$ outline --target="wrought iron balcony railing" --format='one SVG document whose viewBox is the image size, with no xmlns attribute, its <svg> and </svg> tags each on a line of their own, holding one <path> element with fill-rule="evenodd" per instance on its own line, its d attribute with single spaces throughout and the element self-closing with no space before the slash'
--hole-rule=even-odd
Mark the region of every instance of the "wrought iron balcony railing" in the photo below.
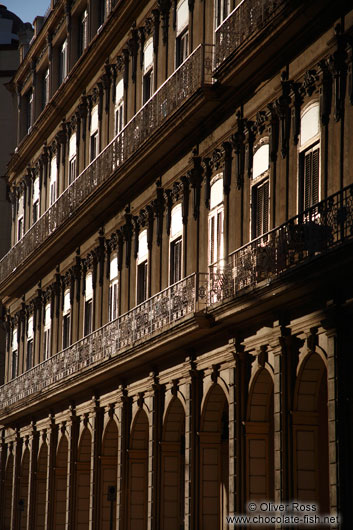
<svg viewBox="0 0 353 530">
<path fill-rule="evenodd" d="M 207 299 L 207 274 L 200 273 L 191 275 L 155 295 L 113 321 L 98 329 L 72 345 L 7 383 L 0 388 L 0 410 L 10 406 L 19 401 L 35 394 L 63 381 L 67 381 L 78 375 L 87 368 L 99 365 L 103 361 L 116 356 L 137 344 L 161 333 L 180 321 L 184 317 L 205 308 Z"/>
<path fill-rule="evenodd" d="M 119 168 L 136 153 L 152 133 L 156 132 L 177 109 L 202 86 L 211 83 L 212 62 L 213 46 L 200 45 L 175 71 L 161 86 L 124 128 L 97 157 L 58 198 L 54 204 L 49 208 L 0 261 L 0 283 L 4 281 L 9 275 L 46 241 L 48 237 L 52 234 L 70 218 L 85 201 L 94 192 Z"/>
<path fill-rule="evenodd" d="M 280 11 L 288 2 L 288 0 L 242 0 L 232 13 L 229 15 L 216 31 L 215 48 L 215 70 L 219 67 L 224 60 L 225 60 L 251 36 L 266 26 Z"/>
<path fill-rule="evenodd" d="M 353 184 L 292 218 L 287 222 L 238 249 L 211 269 L 209 283 L 209 298 L 208 303 L 212 305 L 218 302 L 234 297 L 244 289 L 256 285 L 264 280 L 269 281 L 297 266 L 314 258 L 325 254 L 353 237 Z"/>
</svg>

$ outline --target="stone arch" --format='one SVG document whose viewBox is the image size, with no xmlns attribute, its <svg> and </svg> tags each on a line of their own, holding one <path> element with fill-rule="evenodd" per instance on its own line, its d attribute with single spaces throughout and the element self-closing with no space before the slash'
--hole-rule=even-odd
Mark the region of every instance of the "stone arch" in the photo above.
<svg viewBox="0 0 353 530">
<path fill-rule="evenodd" d="M 13 455 L 14 454 L 10 453 L 7 460 L 5 472 L 5 481 L 4 504 L 4 530 L 10 530 L 11 526 L 11 514 L 12 494 L 13 474 L 14 460 Z"/>
<path fill-rule="evenodd" d="M 319 504 L 321 513 L 329 512 L 329 468 L 328 445 L 328 420 L 327 397 L 327 371 L 325 363 L 318 353 L 309 353 L 302 362 L 297 378 L 294 396 L 293 424 L 294 484 L 294 495 L 298 500 L 315 502 Z"/>
<path fill-rule="evenodd" d="M 163 427 L 161 450 L 161 502 L 160 521 L 161 529 L 172 530 L 179 530 L 184 520 L 184 502 L 185 480 L 185 413 L 184 408 L 181 402 L 177 397 L 173 397 L 168 406 L 165 416 Z"/>
<path fill-rule="evenodd" d="M 270 500 L 274 498 L 274 435 L 273 412 L 273 380 L 268 370 L 264 368 L 260 368 L 254 376 L 250 384 L 247 412 L 246 429 L 246 492 L 248 500 L 261 500 L 266 499 Z"/>
<path fill-rule="evenodd" d="M 19 526 L 21 530 L 25 530 L 27 527 L 28 500 L 29 478 L 30 452 L 27 446 L 24 450 L 21 462 L 20 476 L 19 481 L 19 502 L 23 503 L 23 510 L 21 514 L 20 524 Z"/>
<path fill-rule="evenodd" d="M 148 485 L 148 452 L 149 426 L 147 414 L 143 409 L 139 409 L 136 414 L 131 428 L 129 455 L 129 530 L 145 530 L 147 527 L 147 507 Z"/>
<path fill-rule="evenodd" d="M 91 450 L 91 441 L 92 439 L 90 430 L 85 426 L 81 434 L 78 447 L 76 470 L 76 501 L 75 505 L 76 509 L 76 530 L 87 530 L 89 523 L 90 490 L 90 472 Z"/>
<path fill-rule="evenodd" d="M 225 393 L 219 384 L 214 384 L 209 390 L 205 399 L 201 417 L 200 445 L 200 527 L 204 530 L 220 530 L 224 525 L 225 517 L 228 513 L 229 473 L 229 422 L 228 401 Z"/>
<path fill-rule="evenodd" d="M 54 526 L 56 530 L 64 530 L 66 521 L 66 510 L 67 488 L 68 455 L 68 440 L 65 434 L 63 435 L 59 442 L 56 455 L 55 474 L 54 482 L 55 480 L 54 503 Z"/>
<path fill-rule="evenodd" d="M 46 502 L 46 488 L 47 476 L 48 454 L 48 448 L 47 443 L 43 442 L 40 448 L 38 456 L 37 465 L 36 481 L 35 510 L 35 525 L 36 530 L 44 530 L 45 524 Z"/>
<path fill-rule="evenodd" d="M 109 499 L 111 498 L 116 499 L 117 475 L 118 455 L 118 428 L 116 422 L 112 419 L 110 419 L 106 426 L 103 436 L 100 463 L 101 468 L 100 471 L 100 528 L 103 530 L 110 530 L 111 502 L 108 498 L 108 489 L 109 491 Z M 116 502 L 113 500 L 113 511 L 112 515 L 113 521 L 113 529 L 115 529 L 116 515 Z M 114 493 L 112 488 L 115 488 Z"/>
</svg>

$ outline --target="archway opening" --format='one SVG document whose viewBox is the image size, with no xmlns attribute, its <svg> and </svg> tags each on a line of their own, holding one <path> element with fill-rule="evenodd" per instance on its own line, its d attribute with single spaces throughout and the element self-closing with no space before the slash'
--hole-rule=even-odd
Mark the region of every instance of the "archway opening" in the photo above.
<svg viewBox="0 0 353 530">
<path fill-rule="evenodd" d="M 111 419 L 108 423 L 105 430 L 102 446 L 102 452 L 100 462 L 101 467 L 100 480 L 100 505 L 101 509 L 100 518 L 101 529 L 104 530 L 116 529 L 116 512 L 117 480 L 118 437 L 118 429 L 115 421 Z M 109 525 L 112 518 L 112 527 Z"/>
<path fill-rule="evenodd" d="M 13 455 L 11 452 L 8 457 L 6 466 L 5 475 L 5 479 L 4 512 L 4 530 L 10 530 L 11 524 L 11 516 L 12 494 L 13 468 Z"/>
<path fill-rule="evenodd" d="M 228 513 L 229 469 L 229 423 L 228 402 L 224 392 L 218 384 L 214 384 L 207 394 L 201 418 L 200 445 L 200 527 L 204 530 L 220 530 L 226 526 L 225 518 Z"/>
<path fill-rule="evenodd" d="M 20 523 L 19 524 L 20 530 L 26 530 L 27 526 L 28 500 L 29 474 L 29 466 L 30 456 L 29 449 L 26 447 L 23 454 L 21 464 L 20 478 L 19 489 L 19 502 L 23 506 L 23 511 L 21 511 Z"/>
<path fill-rule="evenodd" d="M 89 523 L 90 491 L 90 471 L 91 449 L 91 434 L 88 428 L 86 426 L 81 435 L 78 451 L 76 473 L 76 526 L 77 530 L 87 530 Z"/>
<path fill-rule="evenodd" d="M 47 443 L 43 443 L 41 447 L 39 452 L 37 464 L 36 485 L 36 491 L 35 514 L 35 526 L 36 530 L 44 530 L 45 524 L 46 502 L 46 493 L 47 473 L 48 451 Z"/>
<path fill-rule="evenodd" d="M 64 530 L 66 522 L 66 511 L 67 489 L 68 445 L 68 441 L 65 435 L 63 435 L 60 440 L 57 451 L 55 469 L 55 489 L 54 493 L 55 497 L 54 504 L 54 526 L 56 530 Z"/>
<path fill-rule="evenodd" d="M 146 530 L 147 526 L 147 507 L 148 485 L 148 432 L 149 428 L 147 415 L 144 410 L 140 409 L 136 415 L 131 432 L 129 454 L 129 514 L 128 518 L 130 530 Z"/>
</svg>

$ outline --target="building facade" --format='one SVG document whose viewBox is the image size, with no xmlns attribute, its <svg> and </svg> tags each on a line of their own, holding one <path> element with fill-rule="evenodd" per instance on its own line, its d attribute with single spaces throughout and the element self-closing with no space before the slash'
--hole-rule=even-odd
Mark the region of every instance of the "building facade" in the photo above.
<svg viewBox="0 0 353 530">
<path fill-rule="evenodd" d="M 334 529 L 349 525 L 352 466 L 352 390 L 350 386 L 352 329 L 353 150 L 350 135 L 353 125 L 353 11 L 346 2 L 269 0 L 188 0 L 128 1 L 56 0 L 43 18 L 37 17 L 32 42 L 11 82 L 18 98 L 17 147 L 6 169 L 12 212 L 11 250 L 0 260 L 0 288 L 2 320 L 6 335 L 4 382 L 0 389 L 0 529 L 222 530 L 233 526 L 226 516 L 248 512 L 250 502 L 314 504 L 317 516 L 331 514 Z"/>
</svg>

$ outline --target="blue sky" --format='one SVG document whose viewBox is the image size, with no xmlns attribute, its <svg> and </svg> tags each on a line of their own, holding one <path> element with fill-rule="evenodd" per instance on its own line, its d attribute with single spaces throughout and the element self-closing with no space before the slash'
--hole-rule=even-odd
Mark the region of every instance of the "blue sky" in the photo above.
<svg viewBox="0 0 353 530">
<path fill-rule="evenodd" d="M 0 2 L 7 7 L 7 9 L 11 11 L 17 15 L 24 22 L 28 22 L 33 23 L 34 18 L 39 15 L 43 16 L 50 4 L 50 0 L 1 0 Z"/>
</svg>

